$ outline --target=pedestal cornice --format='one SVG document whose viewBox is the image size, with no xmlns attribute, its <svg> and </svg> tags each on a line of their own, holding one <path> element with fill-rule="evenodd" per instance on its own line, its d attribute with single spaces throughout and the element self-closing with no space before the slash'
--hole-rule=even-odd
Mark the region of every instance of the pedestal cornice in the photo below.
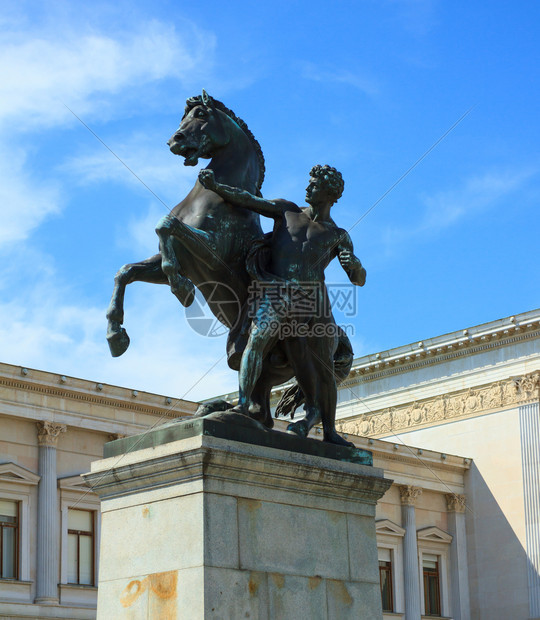
<svg viewBox="0 0 540 620">
<path fill-rule="evenodd" d="M 87 483 L 102 499 L 123 496 L 128 489 L 142 491 L 165 487 L 182 482 L 198 483 L 203 488 L 220 485 L 224 481 L 279 492 L 302 494 L 339 500 L 354 501 L 359 500 L 375 504 L 391 485 L 392 481 L 384 478 L 382 470 L 378 468 L 248 444 L 204 435 L 200 435 L 151 448 L 135 451 L 120 458 L 116 456 L 93 463 L 91 472 L 83 476 Z"/>
</svg>

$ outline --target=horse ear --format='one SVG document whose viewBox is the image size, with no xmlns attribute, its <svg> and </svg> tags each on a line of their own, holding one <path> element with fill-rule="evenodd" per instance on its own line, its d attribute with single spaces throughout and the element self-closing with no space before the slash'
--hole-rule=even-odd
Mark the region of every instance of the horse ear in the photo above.
<svg viewBox="0 0 540 620">
<path fill-rule="evenodd" d="M 204 105 L 208 105 L 209 99 L 210 101 L 210 97 L 204 88 L 203 90 L 202 88 L 202 94 L 201 98 L 202 102 Z"/>
</svg>

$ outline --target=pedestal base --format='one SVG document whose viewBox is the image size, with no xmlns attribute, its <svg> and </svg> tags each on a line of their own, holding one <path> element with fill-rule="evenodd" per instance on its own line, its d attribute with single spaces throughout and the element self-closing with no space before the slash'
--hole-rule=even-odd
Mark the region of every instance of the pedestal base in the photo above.
<svg viewBox="0 0 540 620">
<path fill-rule="evenodd" d="M 86 480 L 102 498 L 101 545 L 97 620 L 180 618 L 192 620 L 211 618 L 227 620 L 351 619 L 382 620 L 374 516 L 376 502 L 390 485 L 379 468 L 201 434 L 177 440 L 168 433 L 169 442 L 96 462 Z"/>
</svg>

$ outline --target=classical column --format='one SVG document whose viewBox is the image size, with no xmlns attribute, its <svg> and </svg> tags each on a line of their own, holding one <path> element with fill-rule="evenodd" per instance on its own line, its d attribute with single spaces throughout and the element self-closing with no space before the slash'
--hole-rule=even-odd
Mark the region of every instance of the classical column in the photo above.
<svg viewBox="0 0 540 620">
<path fill-rule="evenodd" d="M 415 509 L 416 498 L 423 492 L 421 488 L 408 485 L 399 486 L 402 508 L 402 525 L 405 530 L 403 541 L 405 605 L 405 620 L 420 620 L 421 616 L 421 609 L 418 556 Z"/>
<path fill-rule="evenodd" d="M 465 519 L 465 495 L 446 494 L 448 517 L 448 531 L 453 537 L 450 549 L 450 575 L 452 587 L 451 597 L 452 603 L 452 615 L 455 620 L 470 620 L 470 609 L 467 553 Z"/>
<path fill-rule="evenodd" d="M 539 549 L 540 531 L 540 503 L 539 499 L 540 477 L 540 407 L 538 402 L 524 405 L 519 408 L 521 449 L 525 519 L 525 528 L 527 559 L 529 610 L 530 618 L 540 618 L 540 553 Z M 536 392 L 540 398 L 540 373 L 533 374 L 528 383 L 523 382 L 523 391 L 532 395 Z"/>
<path fill-rule="evenodd" d="M 59 519 L 57 496 L 56 447 L 58 438 L 61 433 L 66 431 L 66 426 L 46 421 L 37 422 L 38 432 L 39 458 L 39 473 L 41 477 L 38 488 L 37 554 L 36 603 L 45 604 L 58 604 L 59 557 L 60 553 L 58 539 Z"/>
</svg>

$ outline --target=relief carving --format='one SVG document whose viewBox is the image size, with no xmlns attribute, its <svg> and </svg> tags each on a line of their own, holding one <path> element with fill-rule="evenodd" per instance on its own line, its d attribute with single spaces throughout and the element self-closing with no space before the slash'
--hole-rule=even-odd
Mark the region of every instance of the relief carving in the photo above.
<svg viewBox="0 0 540 620">
<path fill-rule="evenodd" d="M 369 413 L 350 421 L 343 420 L 339 422 L 339 431 L 364 436 L 384 435 L 409 428 L 435 422 L 444 419 L 450 419 L 499 408 L 523 404 L 540 399 L 540 370 L 521 377 L 498 381 L 486 386 L 468 389 L 464 392 L 452 393 L 383 410 Z"/>
</svg>

